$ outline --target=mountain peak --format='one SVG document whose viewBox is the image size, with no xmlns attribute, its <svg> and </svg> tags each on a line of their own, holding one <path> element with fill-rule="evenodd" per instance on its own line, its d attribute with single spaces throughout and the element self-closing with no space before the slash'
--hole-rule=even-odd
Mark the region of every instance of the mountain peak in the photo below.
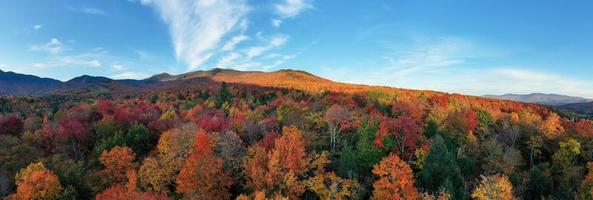
<svg viewBox="0 0 593 200">
<path fill-rule="evenodd" d="M 66 82 L 68 84 L 87 84 L 100 83 L 104 83 L 112 81 L 113 80 L 105 77 L 95 76 L 85 75 L 81 75 L 83 76 L 76 77 Z"/>
<path fill-rule="evenodd" d="M 170 77 L 171 77 L 173 76 L 168 73 L 159 73 L 161 74 L 156 74 L 146 79 L 147 80 L 159 81 L 164 80 Z"/>
</svg>

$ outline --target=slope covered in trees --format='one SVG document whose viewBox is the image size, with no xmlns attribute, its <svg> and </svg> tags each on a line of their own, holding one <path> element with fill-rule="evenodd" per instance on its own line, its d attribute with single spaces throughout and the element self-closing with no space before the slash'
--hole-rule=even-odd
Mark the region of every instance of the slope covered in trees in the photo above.
<svg viewBox="0 0 593 200">
<path fill-rule="evenodd" d="M 15 199 L 284 199 L 542 199 L 588 199 L 592 196 L 593 136 L 593 121 L 585 119 L 567 119 L 543 106 L 444 93 L 336 83 L 299 71 L 282 71 L 270 73 L 229 71 L 219 70 L 176 76 L 164 75 L 151 79 L 162 83 L 144 89 L 113 95 L 58 95 L 39 97 L 21 97 L 5 96 L 0 98 L 0 196 Z"/>
</svg>

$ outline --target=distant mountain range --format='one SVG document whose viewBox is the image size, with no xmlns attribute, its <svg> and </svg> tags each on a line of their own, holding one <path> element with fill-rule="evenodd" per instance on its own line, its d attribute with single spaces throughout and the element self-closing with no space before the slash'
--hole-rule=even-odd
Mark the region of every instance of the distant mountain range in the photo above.
<svg viewBox="0 0 593 200">
<path fill-rule="evenodd" d="M 180 88 L 193 83 L 222 82 L 249 84 L 274 87 L 290 87 L 302 89 L 306 89 L 312 85 L 319 87 L 325 86 L 330 87 L 342 86 L 350 88 L 353 87 L 359 87 L 359 85 L 339 83 L 318 77 L 304 71 L 292 70 L 281 70 L 273 72 L 247 71 L 241 71 L 229 69 L 223 69 L 215 68 L 215 69 L 204 71 L 198 71 L 177 75 L 171 75 L 166 73 L 158 74 L 146 79 L 140 80 L 127 79 L 123 80 L 116 80 L 104 77 L 99 77 L 86 75 L 80 76 L 64 82 L 58 80 L 9 72 L 0 71 L 0 94 L 23 96 L 29 95 L 34 96 L 41 96 L 61 94 L 117 94 L 127 94 L 131 92 L 141 92 L 144 90 L 150 90 L 172 88 Z"/>
<path fill-rule="evenodd" d="M 584 103 L 579 103 L 569 104 L 558 106 L 558 108 L 569 111 L 576 112 L 575 115 L 579 117 L 589 118 L 593 118 L 593 102 L 588 102 Z"/>
<path fill-rule="evenodd" d="M 585 103 L 592 102 L 593 100 L 580 97 L 567 96 L 565 95 L 551 94 L 534 93 L 530 94 L 516 94 L 494 95 L 484 95 L 483 97 L 496 99 L 516 101 L 528 103 L 533 103 L 552 106 L 559 106 L 563 105 L 572 104 Z"/>
<path fill-rule="evenodd" d="M 324 89 L 346 92 L 379 91 L 388 88 L 335 82 L 330 80 L 319 77 L 304 71 L 285 69 L 272 72 L 250 71 L 243 71 L 216 68 L 211 70 L 190 72 L 178 75 L 171 75 L 166 73 L 158 74 L 144 80 L 116 80 L 108 78 L 85 75 L 77 77 L 65 82 L 53 79 L 9 72 L 0 71 L 0 94 L 5 94 L 21 96 L 30 95 L 38 96 L 60 94 L 124 94 L 146 90 L 173 88 L 180 88 L 193 83 L 216 82 L 222 82 L 259 85 L 260 86 L 292 88 L 313 91 Z M 494 95 L 485 95 L 486 98 L 499 99 L 554 106 L 566 105 L 567 108 L 582 108 L 587 107 L 588 103 L 593 101 L 585 98 L 553 94 L 532 93 L 524 95 L 516 94 Z M 409 92 L 412 90 L 398 89 L 399 92 Z"/>
<path fill-rule="evenodd" d="M 0 69 L 0 93 L 16 95 L 29 95 L 34 93 L 38 91 L 50 89 L 56 87 L 63 83 L 60 81 L 48 78 L 41 78 L 36 76 L 20 74 L 12 72 L 5 72 Z"/>
</svg>

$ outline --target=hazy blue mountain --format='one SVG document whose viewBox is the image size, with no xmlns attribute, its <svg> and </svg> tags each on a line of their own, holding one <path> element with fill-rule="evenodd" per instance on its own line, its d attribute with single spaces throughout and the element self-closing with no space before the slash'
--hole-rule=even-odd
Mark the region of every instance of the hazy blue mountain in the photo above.
<svg viewBox="0 0 593 200">
<path fill-rule="evenodd" d="M 533 93 L 531 94 L 515 94 L 493 95 L 483 95 L 488 98 L 498 99 L 509 100 L 522 102 L 556 106 L 569 104 L 580 103 L 584 103 L 592 101 L 592 100 L 580 97 L 567 96 L 565 95 L 551 94 Z"/>
<path fill-rule="evenodd" d="M 0 93 L 4 94 L 19 95 L 28 95 L 34 93 L 38 91 L 54 88 L 61 84 L 62 82 L 58 80 L 47 78 L 43 78 L 32 75 L 28 75 L 11 72 L 5 72 L 0 69 Z"/>
</svg>

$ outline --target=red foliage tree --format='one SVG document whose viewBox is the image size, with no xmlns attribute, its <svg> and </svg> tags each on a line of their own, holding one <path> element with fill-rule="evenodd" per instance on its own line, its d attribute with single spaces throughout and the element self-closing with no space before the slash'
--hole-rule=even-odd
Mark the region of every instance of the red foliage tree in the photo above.
<svg viewBox="0 0 593 200">
<path fill-rule="evenodd" d="M 462 125 L 466 132 L 466 133 L 471 134 L 473 134 L 473 132 L 475 129 L 480 123 L 480 122 L 477 117 L 477 115 L 475 111 L 471 109 L 468 109 L 468 110 L 464 112 L 463 119 L 460 121 L 463 122 Z"/>
<path fill-rule="evenodd" d="M 77 145 L 81 148 L 85 148 L 92 138 L 92 135 L 89 129 L 89 125 L 85 124 L 78 120 L 63 120 L 60 124 L 58 131 L 58 140 L 62 142 L 66 142 L 67 143 L 72 142 Z"/>
<path fill-rule="evenodd" d="M 195 148 L 191 155 L 186 160 L 184 165 L 181 170 L 179 175 L 176 180 L 177 188 L 177 192 L 182 193 L 188 198 L 197 199 L 228 199 L 230 196 L 228 190 L 231 184 L 232 184 L 231 179 L 223 170 L 223 160 L 215 155 L 210 144 L 210 138 L 204 133 L 197 133 L 195 141 Z"/>
<path fill-rule="evenodd" d="M 0 118 L 0 135 L 11 135 L 16 136 L 20 134 L 23 130 L 23 123 L 22 119 L 18 117 L 13 115 L 9 115 L 9 116 L 2 118 Z"/>
<path fill-rule="evenodd" d="M 218 132 L 224 129 L 228 125 L 226 119 L 221 111 L 215 110 L 209 113 L 209 114 L 204 116 L 200 118 L 199 123 L 199 127 L 208 132 Z"/>
<path fill-rule="evenodd" d="M 265 137 L 261 140 L 261 144 L 267 149 L 265 150 L 270 150 L 274 148 L 275 146 L 275 141 L 278 137 L 278 133 L 277 135 L 276 131 L 273 131 L 264 136 Z"/>
<path fill-rule="evenodd" d="M 396 143 L 396 147 L 399 155 L 406 159 L 408 159 L 413 156 L 415 150 L 418 146 L 419 142 L 423 140 L 423 136 L 420 134 L 423 129 L 423 112 L 419 107 L 408 103 L 394 103 L 392 106 L 392 111 L 394 115 L 394 118 L 382 118 L 379 131 L 377 133 L 377 141 L 374 142 L 382 147 L 383 138 L 390 134 L 394 137 Z"/>
<path fill-rule="evenodd" d="M 587 120 L 581 120 L 577 122 L 574 125 L 575 132 L 580 135 L 585 137 L 589 137 L 593 136 L 593 121 Z"/>
</svg>

